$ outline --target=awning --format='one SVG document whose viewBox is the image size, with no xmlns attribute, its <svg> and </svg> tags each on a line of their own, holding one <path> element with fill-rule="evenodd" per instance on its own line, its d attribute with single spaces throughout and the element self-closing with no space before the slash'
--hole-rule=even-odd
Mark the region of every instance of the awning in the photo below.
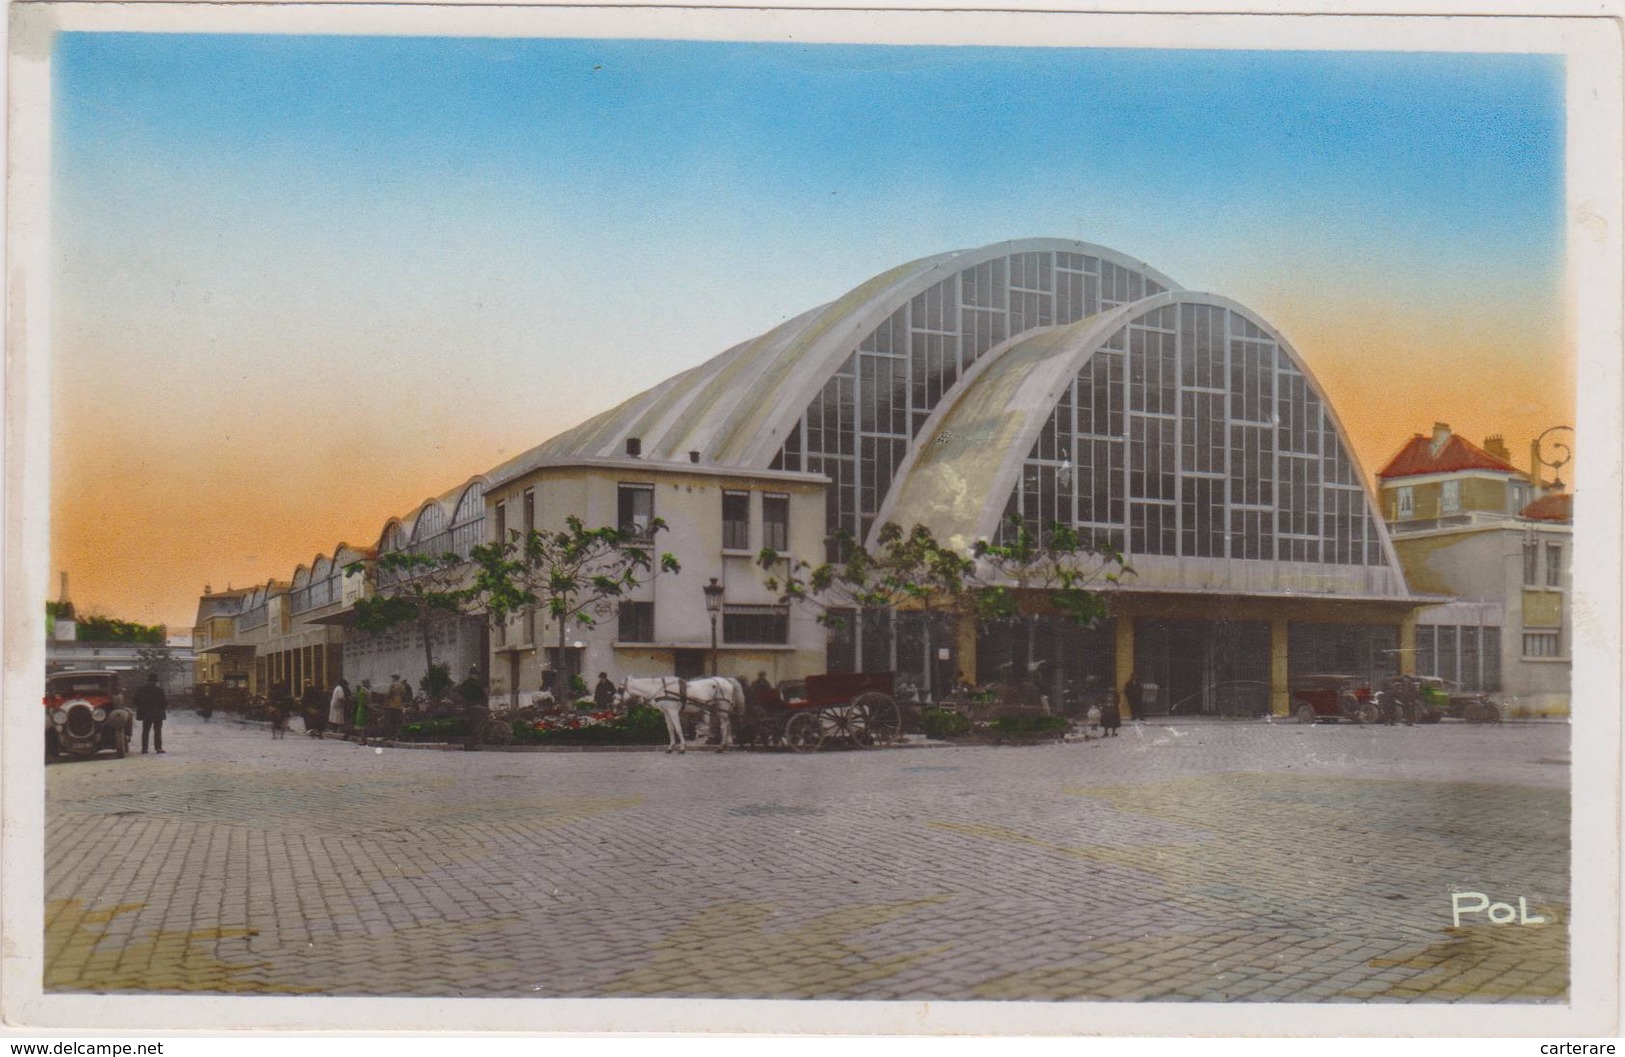
<svg viewBox="0 0 1625 1057">
<path fill-rule="evenodd" d="M 201 653 L 207 653 L 226 654 L 236 652 L 254 653 L 257 648 L 255 644 L 235 643 L 222 643 L 216 645 L 212 645 L 196 652 Z"/>
</svg>

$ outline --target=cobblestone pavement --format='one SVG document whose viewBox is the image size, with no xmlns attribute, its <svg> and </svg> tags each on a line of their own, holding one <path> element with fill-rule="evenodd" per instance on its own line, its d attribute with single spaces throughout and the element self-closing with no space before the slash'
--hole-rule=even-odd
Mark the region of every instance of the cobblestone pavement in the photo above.
<svg viewBox="0 0 1625 1057">
<path fill-rule="evenodd" d="M 1128 726 L 1119 739 L 1020 748 L 960 747 L 799 755 L 629 752 L 471 753 L 369 748 L 184 716 L 167 724 L 168 754 L 64 762 L 47 768 L 46 990 L 388 995 L 1321 1001 L 1562 1001 L 1568 989 L 1568 726 L 1554 723 L 1385 729 L 1255 722 Z M 1547 924 L 1489 924 L 1481 914 L 1451 927 L 1451 890 L 1479 891 L 1547 918 Z"/>
</svg>

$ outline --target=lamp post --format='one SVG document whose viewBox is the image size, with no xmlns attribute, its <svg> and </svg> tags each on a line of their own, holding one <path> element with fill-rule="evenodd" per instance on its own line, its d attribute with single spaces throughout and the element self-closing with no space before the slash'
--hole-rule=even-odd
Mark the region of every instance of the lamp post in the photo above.
<svg viewBox="0 0 1625 1057">
<path fill-rule="evenodd" d="M 725 588 L 719 583 L 718 578 L 712 577 L 707 585 L 702 588 L 705 596 L 705 605 L 710 618 L 711 632 L 711 676 L 716 677 L 718 670 L 717 652 L 718 644 L 717 633 L 718 629 L 717 625 L 718 615 L 722 610 Z"/>
</svg>

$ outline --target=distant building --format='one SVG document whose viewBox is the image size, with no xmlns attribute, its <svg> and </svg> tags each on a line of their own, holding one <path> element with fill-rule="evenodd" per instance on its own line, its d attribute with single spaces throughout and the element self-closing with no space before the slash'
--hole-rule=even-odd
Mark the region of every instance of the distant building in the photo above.
<svg viewBox="0 0 1625 1057">
<path fill-rule="evenodd" d="M 1480 448 L 1438 422 L 1430 435 L 1416 434 L 1378 473 L 1383 512 L 1410 587 L 1417 592 L 1451 596 L 1455 601 L 1421 611 L 1416 631 L 1416 670 L 1462 684 L 1465 688 L 1497 692 L 1508 703 L 1541 712 L 1566 711 L 1570 704 L 1572 496 L 1539 486 L 1534 473 L 1517 469 L 1500 437 L 1489 437 Z"/>
<path fill-rule="evenodd" d="M 133 687 L 138 681 L 131 678 L 133 673 L 157 671 L 167 693 L 178 693 L 191 688 L 194 676 L 194 657 L 190 643 L 182 636 L 171 636 L 161 643 L 140 643 L 81 639 L 74 607 L 68 595 L 68 576 L 65 571 L 61 575 L 61 592 L 56 608 L 51 635 L 46 644 L 46 674 L 68 671 L 107 670 L 123 673 L 125 688 Z"/>
</svg>

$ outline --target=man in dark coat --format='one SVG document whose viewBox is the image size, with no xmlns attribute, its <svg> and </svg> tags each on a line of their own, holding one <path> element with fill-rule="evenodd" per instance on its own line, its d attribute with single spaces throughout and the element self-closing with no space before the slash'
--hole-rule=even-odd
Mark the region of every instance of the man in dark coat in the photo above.
<svg viewBox="0 0 1625 1057">
<path fill-rule="evenodd" d="M 306 681 L 300 700 L 300 707 L 306 732 L 312 736 L 320 736 L 326 725 L 327 718 L 326 713 L 328 695 L 311 681 Z"/>
<path fill-rule="evenodd" d="M 162 744 L 162 724 L 167 715 L 167 698 L 159 684 L 158 673 L 150 673 L 146 684 L 136 690 L 134 697 L 136 716 L 142 723 L 142 754 L 148 753 L 149 735 L 157 754 L 165 754 Z"/>
<path fill-rule="evenodd" d="M 594 703 L 596 708 L 600 710 L 607 710 L 613 708 L 617 692 L 615 686 L 609 679 L 606 672 L 600 672 L 594 691 Z"/>
<path fill-rule="evenodd" d="M 1130 712 L 1131 718 L 1135 721 L 1143 720 L 1143 685 L 1136 672 L 1131 674 L 1124 688 L 1124 692 Z"/>
<path fill-rule="evenodd" d="M 480 751 L 483 744 L 484 727 L 490 716 L 488 693 L 476 667 L 471 667 L 468 675 L 458 688 L 458 694 L 464 705 L 464 716 L 467 727 L 465 751 Z"/>
<path fill-rule="evenodd" d="M 1115 690 L 1111 690 L 1103 695 L 1100 706 L 1101 712 L 1102 737 L 1113 737 L 1117 736 L 1122 723 L 1121 713 L 1119 707 Z"/>
</svg>

